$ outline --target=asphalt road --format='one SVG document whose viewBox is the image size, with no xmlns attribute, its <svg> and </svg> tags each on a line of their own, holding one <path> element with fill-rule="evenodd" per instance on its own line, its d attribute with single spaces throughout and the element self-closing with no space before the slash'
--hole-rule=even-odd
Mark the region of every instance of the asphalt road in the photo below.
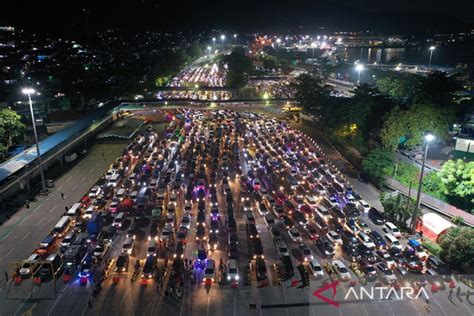
<svg viewBox="0 0 474 316">
<path fill-rule="evenodd" d="M 0 315 L 20 315 L 33 307 L 34 314 L 43 315 L 47 314 L 55 299 L 55 293 L 60 293 L 64 285 L 57 283 L 55 292 L 52 283 L 45 284 L 38 288 L 33 288 L 31 279 L 26 280 L 19 286 L 11 286 L 11 282 L 7 285 L 4 279 L 4 271 L 9 271 L 9 263 L 25 260 L 54 226 L 65 211 L 65 206 L 70 206 L 79 201 L 86 192 L 90 189 L 100 176 L 123 150 L 125 143 L 115 144 L 98 144 L 92 147 L 84 158 L 76 164 L 66 173 L 55 181 L 55 186 L 47 196 L 39 196 L 37 202 L 31 203 L 29 209 L 24 208 L 19 211 L 0 227 L 0 269 L 1 273 L 0 310 Z M 61 196 L 62 191 L 64 195 L 64 200 Z M 30 300 L 24 301 L 27 297 Z"/>
</svg>

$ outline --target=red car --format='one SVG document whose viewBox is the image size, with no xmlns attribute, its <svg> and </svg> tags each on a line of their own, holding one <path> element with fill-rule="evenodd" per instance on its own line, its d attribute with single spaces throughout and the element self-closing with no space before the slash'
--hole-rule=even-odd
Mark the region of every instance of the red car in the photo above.
<svg viewBox="0 0 474 316">
<path fill-rule="evenodd" d="M 313 213 L 310 206 L 306 204 L 305 204 L 301 206 L 300 206 L 299 210 L 304 214 L 306 218 L 311 218 L 313 217 Z"/>
<path fill-rule="evenodd" d="M 316 240 L 319 236 L 316 226 L 313 224 L 306 224 L 304 228 L 308 234 L 311 240 Z"/>
<path fill-rule="evenodd" d="M 84 208 L 86 208 L 90 206 L 91 202 L 91 198 L 88 196 L 84 196 L 80 201 L 80 202 Z"/>
</svg>

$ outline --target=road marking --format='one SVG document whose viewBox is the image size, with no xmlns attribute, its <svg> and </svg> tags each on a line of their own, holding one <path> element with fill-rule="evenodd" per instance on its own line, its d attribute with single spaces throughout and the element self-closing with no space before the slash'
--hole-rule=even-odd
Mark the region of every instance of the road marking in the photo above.
<svg viewBox="0 0 474 316">
<path fill-rule="evenodd" d="M 85 179 L 85 177 L 82 177 L 80 181 L 83 182 Z"/>
<path fill-rule="evenodd" d="M 57 208 L 57 205 L 55 205 L 55 206 L 51 208 L 49 212 L 51 213 L 52 212 Z"/>
<path fill-rule="evenodd" d="M 209 312 L 210 300 L 210 296 L 208 296 L 207 303 L 207 311 L 206 315 L 209 316 Z"/>
<path fill-rule="evenodd" d="M 13 251 L 15 248 L 12 248 L 5 256 L 4 254 L 4 258 L 8 257 Z"/>
<path fill-rule="evenodd" d="M 445 316 L 447 316 L 447 313 L 445 311 L 436 299 L 433 299 L 437 305 L 438 305 Z"/>
<path fill-rule="evenodd" d="M 69 182 L 72 178 L 72 176 L 71 176 L 67 178 L 66 181 L 67 182 Z"/>
<path fill-rule="evenodd" d="M 72 191 L 75 191 L 76 190 L 78 186 L 76 184 L 72 189 Z"/>
<path fill-rule="evenodd" d="M 47 217 L 43 217 L 38 223 L 39 224 L 41 224 L 46 218 Z"/>
<path fill-rule="evenodd" d="M 95 169 L 93 168 L 89 170 L 89 174 L 93 173 Z"/>
<path fill-rule="evenodd" d="M 59 185 L 61 186 L 57 187 L 57 190 L 60 191 L 62 189 L 63 185 Z"/>
<path fill-rule="evenodd" d="M 36 307 L 37 303 L 35 303 L 32 307 L 23 313 L 22 316 L 32 316 L 33 314 L 32 312 L 35 307 Z"/>
<path fill-rule="evenodd" d="M 27 235 L 26 233 L 25 236 L 21 239 L 24 240 L 31 234 L 31 231 L 28 231 Z"/>
</svg>

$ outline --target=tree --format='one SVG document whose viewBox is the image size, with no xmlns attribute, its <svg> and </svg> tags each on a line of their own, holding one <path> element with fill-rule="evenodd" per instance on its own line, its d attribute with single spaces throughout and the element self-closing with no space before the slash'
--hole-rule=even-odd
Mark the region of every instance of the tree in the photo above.
<svg viewBox="0 0 474 316">
<path fill-rule="evenodd" d="M 438 243 L 442 249 L 440 255 L 443 260 L 455 267 L 462 268 L 463 266 L 470 267 L 474 266 L 474 229 L 467 227 L 452 227 L 439 237 Z"/>
<path fill-rule="evenodd" d="M 394 160 L 394 156 L 393 152 L 380 148 L 376 148 L 371 151 L 368 154 L 362 161 L 362 167 L 365 172 L 374 178 L 380 183 L 383 183 L 385 177 L 391 168 L 393 164 Z"/>
<path fill-rule="evenodd" d="M 245 51 L 239 48 L 235 48 L 231 54 L 224 56 L 223 61 L 228 64 L 227 85 L 236 89 L 240 89 L 244 87 L 248 80 L 249 75 L 253 72 L 253 67 L 251 59 L 245 55 Z"/>
<path fill-rule="evenodd" d="M 263 60 L 263 64 L 265 68 L 271 70 L 277 68 L 278 64 L 277 58 L 273 56 L 267 54 Z"/>
<path fill-rule="evenodd" d="M 400 193 L 395 196 L 387 196 L 382 199 L 382 204 L 384 208 L 384 214 L 386 215 L 394 222 L 400 227 L 407 227 L 407 223 L 413 214 L 415 208 L 415 204 L 413 200 L 404 198 Z"/>
<path fill-rule="evenodd" d="M 461 160 L 449 160 L 443 165 L 438 177 L 441 179 L 443 192 L 444 194 L 452 204 L 457 205 L 473 212 L 474 206 L 474 162 L 465 162 Z"/>
<path fill-rule="evenodd" d="M 411 100 L 416 94 L 420 85 L 421 77 L 417 75 L 398 72 L 384 72 L 384 76 L 377 79 L 376 84 L 379 89 L 382 93 L 391 97 L 404 99 Z"/>
<path fill-rule="evenodd" d="M 448 129 L 453 117 L 452 111 L 439 108 L 429 104 L 416 104 L 405 110 L 397 106 L 385 117 L 380 136 L 384 147 L 391 150 L 395 150 L 401 142 L 406 148 L 413 148 L 422 143 L 423 136 L 426 131 L 430 131 L 439 138 L 446 138 Z"/>
<path fill-rule="evenodd" d="M 415 102 L 422 103 L 429 103 L 438 106 L 445 106 L 452 103 L 453 97 L 456 92 L 462 89 L 462 86 L 452 77 L 443 72 L 432 72 L 426 77 L 422 77 L 418 88 L 418 92 L 415 96 Z"/>
<path fill-rule="evenodd" d="M 190 57 L 194 59 L 199 57 L 202 56 L 203 52 L 201 47 L 197 42 L 193 42 L 186 52 Z"/>
<path fill-rule="evenodd" d="M 21 116 L 14 111 L 8 108 L 0 109 L 0 142 L 2 146 L 0 148 L 3 157 L 10 146 L 11 146 L 21 139 L 25 129 L 25 125 L 21 121 Z"/>
<path fill-rule="evenodd" d="M 325 84 L 321 78 L 308 74 L 300 74 L 291 85 L 295 91 L 295 98 L 302 106 L 305 112 L 321 117 L 325 117 L 329 112 L 329 108 L 331 103 L 330 88 L 329 86 Z"/>
</svg>

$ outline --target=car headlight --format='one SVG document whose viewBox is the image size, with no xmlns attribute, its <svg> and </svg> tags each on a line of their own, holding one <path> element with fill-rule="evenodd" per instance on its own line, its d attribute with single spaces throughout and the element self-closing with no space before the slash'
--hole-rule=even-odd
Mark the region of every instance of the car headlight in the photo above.
<svg viewBox="0 0 474 316">
<path fill-rule="evenodd" d="M 227 276 L 227 280 L 231 280 L 231 277 L 229 276 Z"/>
</svg>

